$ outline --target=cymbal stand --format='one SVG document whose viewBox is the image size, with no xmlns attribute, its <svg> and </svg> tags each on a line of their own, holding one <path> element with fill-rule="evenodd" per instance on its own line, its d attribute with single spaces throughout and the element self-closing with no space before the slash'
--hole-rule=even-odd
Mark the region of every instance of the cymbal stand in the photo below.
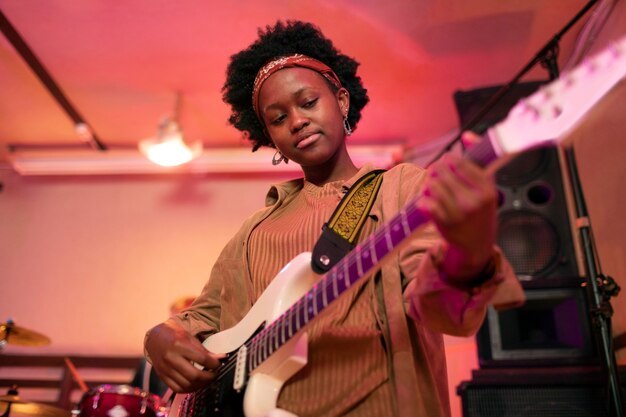
<svg viewBox="0 0 626 417">
<path fill-rule="evenodd" d="M 7 408 L 6 410 L 0 417 L 8 417 L 10 414 L 10 412 L 13 401 L 7 401 Z M 18 392 L 17 385 L 13 385 L 8 391 L 7 394 L 10 396 L 17 396 Z"/>
</svg>

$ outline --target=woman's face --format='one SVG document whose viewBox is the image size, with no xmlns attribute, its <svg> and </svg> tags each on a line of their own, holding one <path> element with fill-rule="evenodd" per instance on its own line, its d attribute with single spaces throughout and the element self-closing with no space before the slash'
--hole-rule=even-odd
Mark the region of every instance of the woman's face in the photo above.
<svg viewBox="0 0 626 417">
<path fill-rule="evenodd" d="M 348 113 L 349 97 L 347 92 L 344 88 L 334 93 L 322 75 L 311 69 L 295 67 L 279 70 L 264 82 L 259 92 L 259 104 L 260 114 L 269 136 L 276 147 L 284 156 L 305 168 L 320 166 L 328 162 L 340 152 L 345 152 L 345 135 L 343 125 L 344 114 Z"/>
</svg>

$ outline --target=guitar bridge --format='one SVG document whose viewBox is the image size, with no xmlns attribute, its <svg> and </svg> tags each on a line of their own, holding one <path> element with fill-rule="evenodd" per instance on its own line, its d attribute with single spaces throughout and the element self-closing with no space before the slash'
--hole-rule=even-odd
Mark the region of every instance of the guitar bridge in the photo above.
<svg viewBox="0 0 626 417">
<path fill-rule="evenodd" d="M 247 345 L 242 345 L 239 349 L 237 353 L 233 384 L 233 388 L 238 392 L 242 390 L 246 382 L 246 372 L 247 350 Z"/>
</svg>

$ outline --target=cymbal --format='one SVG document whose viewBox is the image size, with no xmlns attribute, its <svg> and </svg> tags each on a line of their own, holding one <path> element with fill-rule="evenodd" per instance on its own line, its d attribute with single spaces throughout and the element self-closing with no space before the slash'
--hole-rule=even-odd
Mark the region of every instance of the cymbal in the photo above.
<svg viewBox="0 0 626 417">
<path fill-rule="evenodd" d="M 20 403 L 22 403 L 23 402 L 18 395 L 0 395 L 0 402 Z"/>
<path fill-rule="evenodd" d="M 11 403 L 10 417 L 29 417 L 33 416 L 42 417 L 71 417 L 71 411 L 45 404 L 35 403 L 29 402 L 31 403 Z M 0 403 L 0 415 L 4 414 L 8 406 L 8 403 Z"/>
<path fill-rule="evenodd" d="M 50 338 L 34 331 L 15 325 L 11 320 L 10 322 L 0 324 L 0 340 L 5 340 L 9 344 L 24 346 L 44 346 L 50 344 L 51 342 Z"/>
</svg>

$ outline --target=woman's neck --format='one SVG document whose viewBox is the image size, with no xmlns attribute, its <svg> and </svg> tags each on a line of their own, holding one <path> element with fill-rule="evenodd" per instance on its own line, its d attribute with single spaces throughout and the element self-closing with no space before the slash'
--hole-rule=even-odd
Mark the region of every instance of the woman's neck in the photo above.
<svg viewBox="0 0 626 417">
<path fill-rule="evenodd" d="M 358 172 L 358 168 L 354 164 L 346 150 L 344 149 L 324 164 L 319 166 L 311 167 L 302 167 L 304 173 L 305 179 L 309 182 L 318 186 L 322 186 L 328 183 L 342 180 L 346 180 L 352 177 Z"/>
</svg>

